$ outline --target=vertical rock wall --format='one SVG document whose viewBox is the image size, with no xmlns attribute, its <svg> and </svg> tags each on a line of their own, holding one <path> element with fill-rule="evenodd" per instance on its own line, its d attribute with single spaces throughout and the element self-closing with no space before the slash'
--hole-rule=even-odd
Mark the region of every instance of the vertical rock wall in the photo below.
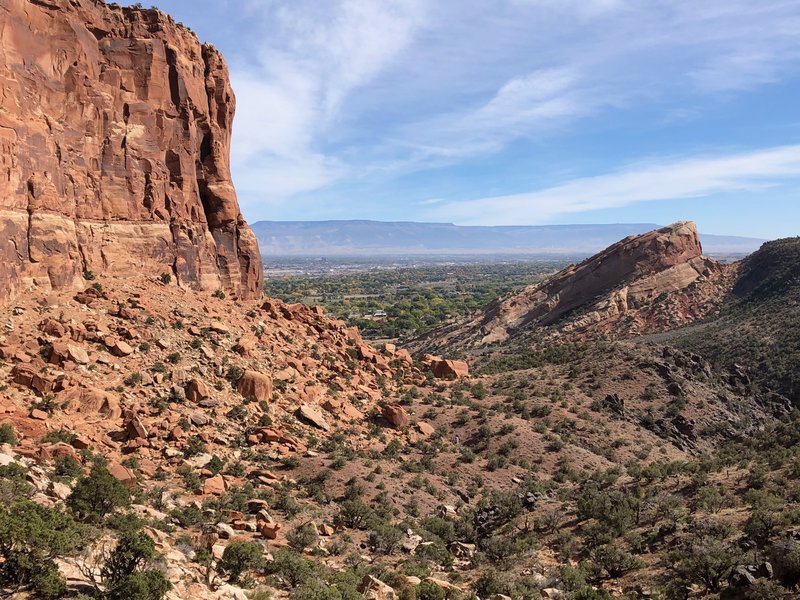
<svg viewBox="0 0 800 600">
<path fill-rule="evenodd" d="M 224 60 L 214 47 L 201 44 L 193 33 L 158 10 L 116 7 L 97 0 L 0 0 L 0 299 L 35 285 L 56 288 L 79 284 L 83 270 L 118 274 L 172 272 L 183 286 L 201 289 L 223 289 L 245 299 L 261 294 L 262 268 L 256 240 L 240 213 L 229 169 L 230 140 L 235 101 Z"/>
</svg>

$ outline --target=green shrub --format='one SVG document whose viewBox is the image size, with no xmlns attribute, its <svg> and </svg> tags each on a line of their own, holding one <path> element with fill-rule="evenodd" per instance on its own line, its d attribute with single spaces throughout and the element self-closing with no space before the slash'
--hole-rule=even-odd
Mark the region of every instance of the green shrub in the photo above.
<svg viewBox="0 0 800 600">
<path fill-rule="evenodd" d="M 54 462 L 54 472 L 57 477 L 64 477 L 70 479 L 74 479 L 84 474 L 82 465 L 71 456 L 66 455 L 57 457 Z"/>
<path fill-rule="evenodd" d="M 17 445 L 17 438 L 14 430 L 11 424 L 6 423 L 1 425 L 0 426 L 0 444 L 9 444 L 13 446 Z"/>
<path fill-rule="evenodd" d="M 260 569 L 264 564 L 264 550 L 260 543 L 254 542 L 233 542 L 226 547 L 223 553 L 222 559 L 218 562 L 218 569 L 220 573 L 227 577 L 231 583 L 237 583 L 242 576 L 246 573 Z"/>
<path fill-rule="evenodd" d="M 294 551 L 281 548 L 274 553 L 274 560 L 266 565 L 266 572 L 271 575 L 275 575 L 281 578 L 290 588 L 295 588 L 304 584 L 317 575 L 317 565 L 312 561 L 305 558 Z"/>
<path fill-rule="evenodd" d="M 314 525 L 310 523 L 306 523 L 289 530 L 286 535 L 287 541 L 292 548 L 298 551 L 302 551 L 306 548 L 315 545 L 318 540 L 318 534 Z"/>
<path fill-rule="evenodd" d="M 154 569 L 132 574 L 127 577 L 121 582 L 119 586 L 107 592 L 105 597 L 109 600 L 161 600 L 172 589 L 172 585 L 166 578 L 163 573 Z"/>
<path fill-rule="evenodd" d="M 66 585 L 55 563 L 55 559 L 72 555 L 86 539 L 86 531 L 68 515 L 55 508 L 44 507 L 26 499 L 17 499 L 9 506 L 0 508 L 0 583 L 0 587 L 13 589 L 32 588 L 41 596 L 52 598 L 58 597 L 66 591 Z"/>
<path fill-rule="evenodd" d="M 446 594 L 444 590 L 434 583 L 426 580 L 422 582 L 417 586 L 416 593 L 417 600 L 446 600 Z"/>
<path fill-rule="evenodd" d="M 131 501 L 129 490 L 109 473 L 106 467 L 95 463 L 89 475 L 83 477 L 79 480 L 66 502 L 71 511 L 82 521 L 98 522 L 116 509 L 129 506 Z"/>
</svg>

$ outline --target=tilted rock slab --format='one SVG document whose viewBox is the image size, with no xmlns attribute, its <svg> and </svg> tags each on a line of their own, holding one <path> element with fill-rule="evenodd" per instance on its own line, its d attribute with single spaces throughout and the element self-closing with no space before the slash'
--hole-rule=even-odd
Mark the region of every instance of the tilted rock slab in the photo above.
<svg viewBox="0 0 800 600">
<path fill-rule="evenodd" d="M 224 289 L 242 298 L 260 296 L 262 280 L 261 261 L 255 237 L 241 216 L 230 173 L 229 152 L 235 101 L 224 60 L 212 45 L 202 45 L 191 31 L 157 10 L 109 6 L 98 0 L 4 0 L 0 5 L 0 268 L 0 300 L 34 285 L 54 289 L 78 285 L 83 271 L 125 273 L 171 273 L 182 286 L 199 289 Z"/>
<path fill-rule="evenodd" d="M 732 268 L 704 255 L 695 223 L 686 221 L 640 235 L 625 238 L 577 265 L 571 265 L 540 284 L 531 286 L 520 292 L 496 300 L 463 321 L 431 331 L 409 345 L 417 351 L 439 351 L 479 347 L 504 342 L 531 328 L 556 326 L 563 332 L 579 335 L 585 333 L 620 335 L 635 332 L 642 333 L 663 330 L 701 318 L 722 301 Z"/>
</svg>

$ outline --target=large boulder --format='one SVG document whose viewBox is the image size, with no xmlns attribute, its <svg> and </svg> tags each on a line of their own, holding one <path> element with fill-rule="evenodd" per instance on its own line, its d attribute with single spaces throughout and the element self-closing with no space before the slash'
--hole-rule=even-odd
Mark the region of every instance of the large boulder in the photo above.
<svg viewBox="0 0 800 600">
<path fill-rule="evenodd" d="M 324 431 L 329 431 L 331 428 L 330 424 L 325 420 L 324 416 L 319 408 L 308 404 L 304 404 L 299 407 L 298 412 L 301 418 Z"/>
<path fill-rule="evenodd" d="M 198 403 L 211 397 L 211 394 L 207 386 L 204 381 L 198 378 L 191 378 L 186 384 L 184 388 L 186 398 L 191 402 Z"/>
<path fill-rule="evenodd" d="M 382 415 L 394 428 L 401 428 L 405 427 L 411 422 L 408 414 L 403 407 L 396 404 L 391 404 L 385 406 L 382 410 Z"/>
<path fill-rule="evenodd" d="M 456 360 L 442 359 L 431 363 L 431 370 L 435 377 L 440 379 L 453 380 L 469 376 L 469 368 L 467 362 Z"/>
<path fill-rule="evenodd" d="M 246 398 L 256 401 L 267 401 L 271 400 L 272 392 L 272 377 L 253 370 L 246 370 L 237 383 L 237 389 L 240 394 Z"/>
<path fill-rule="evenodd" d="M 376 578 L 370 575 L 366 575 L 358 587 L 358 591 L 363 595 L 366 600 L 397 600 L 397 595 L 393 588 Z"/>
</svg>

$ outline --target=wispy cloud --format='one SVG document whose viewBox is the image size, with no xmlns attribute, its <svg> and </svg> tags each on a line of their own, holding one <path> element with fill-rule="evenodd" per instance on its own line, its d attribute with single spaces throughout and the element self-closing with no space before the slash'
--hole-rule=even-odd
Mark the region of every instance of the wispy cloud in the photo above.
<svg viewBox="0 0 800 600">
<path fill-rule="evenodd" d="M 232 159 L 235 178 L 247 215 L 265 216 L 281 205 L 289 215 L 293 207 L 311 205 L 314 191 L 329 204 L 340 190 L 376 191 L 387 202 L 403 203 L 405 199 L 383 191 L 408 188 L 409 179 L 434 178 L 435 169 L 462 170 L 477 194 L 495 195 L 500 184 L 490 173 L 484 180 L 471 169 L 479 161 L 523 153 L 578 135 L 582 127 L 615 122 L 629 128 L 641 127 L 642 136 L 683 119 L 701 120 L 725 98 L 795 76 L 800 72 L 800 9 L 789 0 L 673 0 L 664 3 L 635 0 L 496 0 L 488 3 L 451 0 L 228 0 L 226 30 L 241 28 L 242 36 L 228 41 L 233 81 L 238 103 Z M 666 152 L 693 152 L 715 140 L 687 140 Z M 415 206 L 426 207 L 416 199 L 451 195 L 447 190 L 416 188 Z M 649 114 L 636 123 L 627 116 L 638 111 Z M 347 207 L 359 203 L 348 197 Z"/>
<path fill-rule="evenodd" d="M 595 105 L 580 87 L 580 79 L 578 73 L 566 68 L 553 68 L 540 70 L 508 80 L 486 101 L 474 106 L 437 116 L 425 121 L 413 123 L 397 142 L 413 151 L 411 157 L 417 165 L 422 161 L 459 158 L 494 152 L 503 148 L 509 141 L 549 130 L 592 110 Z"/>
<path fill-rule="evenodd" d="M 534 224 L 546 222 L 557 216 L 594 210 L 616 208 L 642 202 L 706 197 L 716 194 L 737 191 L 757 191 L 783 182 L 788 178 L 800 178 L 800 144 L 759 150 L 754 152 L 713 157 L 705 157 L 640 164 L 610 174 L 578 179 L 558 186 L 526 193 L 449 202 L 427 212 L 426 218 L 450 220 L 460 224 Z"/>
<path fill-rule="evenodd" d="M 238 185 L 246 192 L 260 192 L 261 198 L 284 200 L 295 194 L 322 187 L 343 176 L 348 169 L 334 154 L 325 151 L 322 141 L 339 117 L 342 103 L 349 94 L 372 79 L 408 45 L 423 14 L 423 5 L 417 0 L 402 0 L 388 4 L 377 0 L 336 0 L 322 4 L 308 0 L 290 3 L 251 2 L 249 14 L 270 32 L 257 46 L 255 60 L 240 61 L 231 73 L 238 100 L 232 161 Z"/>
</svg>

